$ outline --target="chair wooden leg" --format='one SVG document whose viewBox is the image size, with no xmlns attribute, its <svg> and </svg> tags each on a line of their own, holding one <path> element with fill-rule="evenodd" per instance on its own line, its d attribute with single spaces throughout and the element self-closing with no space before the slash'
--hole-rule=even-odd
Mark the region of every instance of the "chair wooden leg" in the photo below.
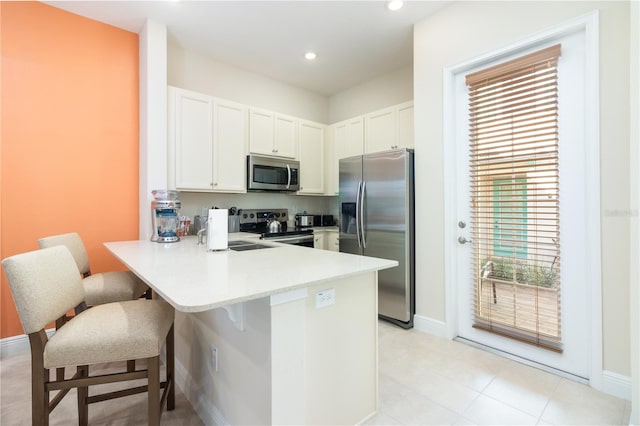
<svg viewBox="0 0 640 426">
<path fill-rule="evenodd" d="M 32 425 L 35 426 L 48 425 L 49 403 L 49 392 L 47 391 L 45 382 L 48 381 L 49 370 L 43 368 L 41 363 L 32 362 Z"/>
<path fill-rule="evenodd" d="M 78 424 L 81 426 L 86 426 L 88 423 L 88 386 L 82 386 L 77 388 L 78 410 Z M 88 366 L 78 366 L 77 370 L 80 376 L 80 377 L 84 378 L 88 377 Z"/>
<path fill-rule="evenodd" d="M 168 395 L 167 404 L 167 410 L 170 411 L 175 408 L 175 375 L 174 340 L 174 326 L 172 325 L 167 335 L 166 342 L 166 375 L 167 385 L 170 386 Z"/>
<path fill-rule="evenodd" d="M 44 347 L 47 341 L 47 336 L 43 329 L 38 332 L 30 333 L 29 337 L 31 352 L 31 375 L 32 381 L 31 385 L 32 397 L 32 425 L 37 426 L 48 426 L 49 422 L 49 392 L 46 385 L 49 380 L 49 370 L 44 368 L 44 362 L 43 357 Z"/>
<path fill-rule="evenodd" d="M 160 423 L 160 414 L 161 416 L 160 407 L 160 383 L 159 364 L 160 366 L 159 356 L 148 358 L 147 372 L 148 376 L 148 424 L 151 426 L 158 426 Z"/>
</svg>

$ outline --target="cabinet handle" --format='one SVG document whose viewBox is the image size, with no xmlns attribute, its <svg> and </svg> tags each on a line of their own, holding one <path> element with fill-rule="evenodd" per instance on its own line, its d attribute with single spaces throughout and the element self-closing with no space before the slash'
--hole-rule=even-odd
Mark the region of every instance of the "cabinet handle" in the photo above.
<svg viewBox="0 0 640 426">
<path fill-rule="evenodd" d="M 217 186 L 219 184 L 216 182 L 215 181 L 214 186 Z"/>
<path fill-rule="evenodd" d="M 212 182 L 211 181 L 209 185 L 212 187 L 214 186 L 214 183 Z"/>
</svg>

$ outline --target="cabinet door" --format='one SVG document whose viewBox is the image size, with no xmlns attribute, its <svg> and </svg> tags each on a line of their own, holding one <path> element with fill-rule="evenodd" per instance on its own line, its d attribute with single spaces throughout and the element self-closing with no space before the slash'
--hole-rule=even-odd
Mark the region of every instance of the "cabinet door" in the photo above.
<svg viewBox="0 0 640 426">
<path fill-rule="evenodd" d="M 304 194 L 324 194 L 324 144 L 325 126 L 321 124 L 303 121 L 299 125 L 300 174 L 300 189 L 297 193 Z"/>
<path fill-rule="evenodd" d="M 274 155 L 274 113 L 268 111 L 251 108 L 249 114 L 249 144 L 250 152 L 253 153 L 267 155 Z"/>
<path fill-rule="evenodd" d="M 325 234 L 324 232 L 320 232 L 314 231 L 314 248 L 319 249 L 325 249 Z"/>
<path fill-rule="evenodd" d="M 275 114 L 275 127 L 273 155 L 290 158 L 296 158 L 297 152 L 297 119 L 287 116 L 279 114 Z"/>
<path fill-rule="evenodd" d="M 339 233 L 337 232 L 327 232 L 326 234 L 326 238 L 325 245 L 327 250 L 339 252 Z"/>
<path fill-rule="evenodd" d="M 211 190 L 213 182 L 213 98 L 208 96 L 180 89 L 174 89 L 174 102 L 169 113 L 169 120 L 172 124 L 173 128 L 169 137 L 174 139 L 172 144 L 174 148 L 175 174 L 175 189 Z"/>
<path fill-rule="evenodd" d="M 366 115 L 366 129 L 365 152 L 368 153 L 383 151 L 397 147 L 396 116 L 395 108 L 389 108 Z"/>
<path fill-rule="evenodd" d="M 349 120 L 347 123 L 347 140 L 346 149 L 342 158 L 345 158 L 364 154 L 365 133 L 364 128 L 364 117 L 360 116 Z"/>
<path fill-rule="evenodd" d="M 324 179 L 325 183 L 325 195 L 333 196 L 338 194 L 338 164 L 336 159 L 337 157 L 335 152 L 336 146 L 335 138 L 336 126 L 332 125 L 327 127 L 327 131 L 325 134 L 325 171 Z"/>
<path fill-rule="evenodd" d="M 213 187 L 214 191 L 237 192 L 246 192 L 246 169 L 247 139 L 247 108 L 243 105 L 227 101 L 216 100 L 215 104 L 214 129 L 214 174 Z"/>
<path fill-rule="evenodd" d="M 399 147 L 414 148 L 414 107 L 413 102 L 408 102 L 397 107 L 397 139 Z"/>
</svg>

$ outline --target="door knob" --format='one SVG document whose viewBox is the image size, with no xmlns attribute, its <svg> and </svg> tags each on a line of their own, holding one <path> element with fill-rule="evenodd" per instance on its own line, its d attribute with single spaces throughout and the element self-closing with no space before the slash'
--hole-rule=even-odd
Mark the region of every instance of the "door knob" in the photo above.
<svg viewBox="0 0 640 426">
<path fill-rule="evenodd" d="M 459 237 L 458 238 L 458 242 L 461 244 L 472 243 L 472 241 L 471 240 L 467 240 L 465 237 L 461 236 Z"/>
</svg>

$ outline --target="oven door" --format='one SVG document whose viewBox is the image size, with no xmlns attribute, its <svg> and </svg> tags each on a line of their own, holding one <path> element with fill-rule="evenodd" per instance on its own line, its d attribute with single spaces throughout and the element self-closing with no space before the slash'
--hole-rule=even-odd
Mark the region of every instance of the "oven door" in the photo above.
<svg viewBox="0 0 640 426">
<path fill-rule="evenodd" d="M 279 242 L 279 243 L 295 245 L 314 248 L 314 241 L 313 234 L 306 234 L 304 235 L 283 236 L 267 238 L 262 238 L 266 241 Z"/>
<path fill-rule="evenodd" d="M 299 188 L 299 161 L 291 160 L 278 159 L 253 155 L 247 156 L 247 190 L 252 191 L 297 191 Z"/>
</svg>

